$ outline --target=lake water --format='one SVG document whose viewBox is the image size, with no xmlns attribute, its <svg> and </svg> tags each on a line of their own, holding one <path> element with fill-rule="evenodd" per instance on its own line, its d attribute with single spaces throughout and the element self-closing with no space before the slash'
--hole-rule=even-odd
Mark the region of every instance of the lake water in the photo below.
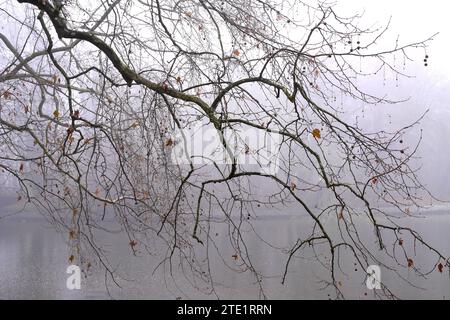
<svg viewBox="0 0 450 320">
<path fill-rule="evenodd" d="M 97 271 L 82 279 L 82 290 L 70 290 L 66 289 L 68 247 L 61 234 L 57 233 L 43 218 L 29 214 L 0 219 L 0 299 L 174 299 L 178 297 L 185 299 L 215 299 L 216 295 L 209 295 L 194 289 L 180 277 L 181 271 L 174 268 L 174 277 L 181 279 L 175 284 L 163 269 L 159 269 L 153 274 L 154 269 L 160 261 L 156 255 L 147 255 L 133 256 L 126 239 L 119 235 L 105 235 L 101 240 L 110 251 L 118 272 L 122 277 L 119 282 L 122 288 L 110 284 L 108 293 L 105 286 L 105 273 Z M 267 297 L 273 299 L 327 299 L 332 296 L 333 289 L 321 289 L 323 285 L 320 281 L 323 271 L 308 260 L 307 254 L 302 258 L 294 259 L 289 267 L 290 271 L 285 285 L 280 284 L 280 276 L 283 272 L 286 255 L 279 250 L 265 244 L 255 237 L 249 237 L 246 243 L 256 269 L 269 276 L 262 281 Z M 230 260 L 225 263 L 220 259 L 211 258 L 211 269 L 214 277 L 216 292 L 221 299 L 254 299 L 259 297 L 259 289 L 252 274 L 234 272 L 229 268 L 239 268 L 239 262 L 231 258 L 233 252 L 229 248 L 224 226 L 218 224 L 213 231 L 217 233 L 216 243 L 223 243 L 224 258 Z M 444 299 L 450 297 L 450 281 L 448 272 L 433 272 L 425 279 L 415 276 L 413 272 L 405 270 L 402 276 L 413 283 L 415 287 L 382 270 L 382 278 L 401 299 Z M 308 226 L 305 218 L 294 216 L 281 216 L 272 215 L 253 221 L 253 225 L 259 234 L 270 240 L 272 246 L 286 248 L 294 244 L 302 230 Z M 450 256 L 450 216 L 442 212 L 427 214 L 425 219 L 412 220 L 411 225 L 423 233 L 425 239 L 436 245 L 444 253 Z M 360 270 L 342 278 L 342 289 L 348 299 L 369 299 L 374 297 L 372 292 L 365 287 L 365 275 Z M 428 257 L 427 253 L 418 252 L 415 260 L 424 262 Z M 351 265 L 353 261 L 348 260 L 341 263 Z M 371 232 L 367 227 L 367 235 Z"/>
</svg>

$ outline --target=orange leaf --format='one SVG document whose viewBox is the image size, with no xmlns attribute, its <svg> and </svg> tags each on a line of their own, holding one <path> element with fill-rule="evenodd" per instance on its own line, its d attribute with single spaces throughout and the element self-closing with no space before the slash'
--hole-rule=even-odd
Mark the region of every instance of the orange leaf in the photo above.
<svg viewBox="0 0 450 320">
<path fill-rule="evenodd" d="M 233 55 L 238 56 L 240 55 L 240 53 L 239 49 L 235 49 L 234 51 L 233 49 Z"/>
<path fill-rule="evenodd" d="M 64 193 L 65 195 L 69 195 L 71 191 L 69 187 L 65 186 L 64 189 Z"/>
<path fill-rule="evenodd" d="M 7 90 L 3 92 L 0 96 L 0 97 L 3 96 L 6 100 L 7 98 L 7 100 L 11 98 L 12 94 L 9 90 Z"/>
<path fill-rule="evenodd" d="M 56 118 L 59 118 L 60 114 L 58 110 L 56 110 L 53 112 L 53 116 Z"/>
<path fill-rule="evenodd" d="M 408 264 L 409 269 L 410 268 L 414 266 L 414 263 L 412 259 L 408 258 L 407 260 Z"/>
<path fill-rule="evenodd" d="M 239 255 L 235 254 L 233 256 L 232 254 L 232 258 L 235 260 L 238 260 L 238 256 Z"/>
<path fill-rule="evenodd" d="M 402 246 L 403 244 L 403 240 L 401 239 L 399 239 L 399 245 Z"/>
<path fill-rule="evenodd" d="M 136 240 L 133 240 L 129 242 L 129 245 L 133 248 L 138 244 Z"/>
<path fill-rule="evenodd" d="M 438 270 L 441 274 L 443 271 L 443 267 L 444 267 L 442 263 L 439 263 L 438 266 Z"/>
<path fill-rule="evenodd" d="M 75 259 L 74 255 L 71 255 L 69 258 L 69 262 L 72 263 L 73 263 L 74 259 Z"/>
<path fill-rule="evenodd" d="M 170 138 L 166 140 L 165 145 L 167 147 L 169 147 L 173 145 L 173 140 Z"/>
<path fill-rule="evenodd" d="M 293 192 L 295 190 L 297 186 L 295 182 L 291 182 L 290 188 Z"/>
<path fill-rule="evenodd" d="M 317 139 L 320 139 L 321 137 L 321 133 L 320 129 L 317 129 L 317 128 L 313 130 L 312 133 L 313 137 Z"/>
</svg>

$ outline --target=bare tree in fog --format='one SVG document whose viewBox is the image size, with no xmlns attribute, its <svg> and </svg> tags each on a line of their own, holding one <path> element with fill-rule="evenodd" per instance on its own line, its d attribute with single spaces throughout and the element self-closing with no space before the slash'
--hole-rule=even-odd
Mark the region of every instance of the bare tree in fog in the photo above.
<svg viewBox="0 0 450 320">
<path fill-rule="evenodd" d="M 8 25 L 1 32 L 0 89 L 1 169 L 20 183 L 21 197 L 34 205 L 59 229 L 67 234 L 72 251 L 69 260 L 87 270 L 95 265 L 105 269 L 107 279 L 117 280 L 105 250 L 95 242 L 95 230 L 108 231 L 107 220 L 118 221 L 129 239 L 130 250 L 136 253 L 151 251 L 152 238 L 164 241 L 167 251 L 161 264 L 181 269 L 192 285 L 214 295 L 214 282 L 208 259 L 210 252 L 216 250 L 226 264 L 237 259 L 236 272 L 252 272 L 264 297 L 263 275 L 253 262 L 242 232 L 265 209 L 295 206 L 310 217 L 311 230 L 285 250 L 286 260 L 280 262 L 280 281 L 284 282 L 293 258 L 312 248 L 328 254 L 316 254 L 316 263 L 329 271 L 323 283 L 334 288 L 338 298 L 342 298 L 342 258 L 350 254 L 362 270 L 373 264 L 382 265 L 393 272 L 408 268 L 421 275 L 449 269 L 448 259 L 412 229 L 401 225 L 397 217 L 410 215 L 432 198 L 417 178 L 415 166 L 410 165 L 419 144 L 404 143 L 402 135 L 415 124 L 392 132 L 368 132 L 345 116 L 349 103 L 378 104 L 398 102 L 366 92 L 358 84 L 358 79 L 376 77 L 385 73 L 406 78 L 404 67 L 414 49 L 424 53 L 431 38 L 404 44 L 397 40 L 388 49 L 378 45 L 389 28 L 363 28 L 360 16 L 343 17 L 328 4 L 285 0 L 183 0 L 125 0 L 96 1 L 3 0 L 0 16 Z M 205 157 L 198 161 L 189 153 L 184 163 L 173 161 L 172 151 L 186 143 L 184 132 L 197 125 L 211 128 L 229 160 L 224 163 Z M 229 244 L 235 254 L 231 257 L 220 251 L 210 227 L 213 216 L 229 226 Z M 247 144 L 241 133 L 249 130 L 258 135 L 269 135 L 280 141 L 268 156 L 264 146 Z M 258 160 L 252 165 L 240 163 L 240 155 L 262 160 L 276 154 L 276 171 L 266 171 Z M 356 220 L 362 217 L 370 222 L 377 249 L 363 238 Z M 435 263 L 426 266 L 415 260 L 415 247 L 424 247 L 433 255 Z M 383 285 L 382 297 L 395 297 L 391 290 Z M 230 133 L 237 139 L 235 144 L 223 138 Z"/>
</svg>

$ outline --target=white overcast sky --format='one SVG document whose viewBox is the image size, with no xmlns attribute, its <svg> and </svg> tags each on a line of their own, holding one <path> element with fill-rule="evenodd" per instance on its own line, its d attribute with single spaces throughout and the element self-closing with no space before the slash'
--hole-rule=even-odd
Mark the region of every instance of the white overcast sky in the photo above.
<svg viewBox="0 0 450 320">
<path fill-rule="evenodd" d="M 450 1 L 446 0 L 358 0 L 336 0 L 338 6 L 350 14 L 356 10 L 360 11 L 365 9 L 365 21 L 382 23 L 388 20 L 392 15 L 391 30 L 392 32 L 400 35 L 400 40 L 408 41 L 416 41 L 427 37 L 439 31 L 439 34 L 431 44 L 428 51 L 430 58 L 430 63 L 428 72 L 439 77 L 444 77 L 450 80 L 450 54 L 448 49 L 450 49 Z"/>
</svg>

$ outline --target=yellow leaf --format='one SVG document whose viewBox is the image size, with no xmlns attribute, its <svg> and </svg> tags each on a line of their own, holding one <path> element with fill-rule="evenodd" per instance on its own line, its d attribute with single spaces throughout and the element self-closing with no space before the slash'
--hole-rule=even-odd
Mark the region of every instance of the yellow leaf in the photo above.
<svg viewBox="0 0 450 320">
<path fill-rule="evenodd" d="M 56 110 L 53 112 L 53 116 L 56 118 L 59 118 L 60 114 L 58 110 Z"/>
<path fill-rule="evenodd" d="M 139 127 L 139 122 L 138 121 L 134 122 L 131 126 L 132 128 L 136 128 Z"/>
</svg>

